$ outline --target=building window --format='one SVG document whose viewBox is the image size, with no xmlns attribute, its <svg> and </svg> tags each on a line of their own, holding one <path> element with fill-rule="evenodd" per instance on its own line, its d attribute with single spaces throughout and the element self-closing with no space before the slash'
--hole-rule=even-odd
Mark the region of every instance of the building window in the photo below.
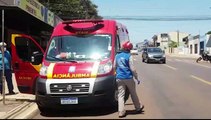
<svg viewBox="0 0 211 120">
<path fill-rule="evenodd" d="M 192 45 L 190 45 L 190 54 L 192 54 Z"/>
<path fill-rule="evenodd" d="M 193 53 L 197 54 L 198 48 L 198 44 L 195 44 L 194 46 L 194 50 L 195 52 Z"/>
</svg>

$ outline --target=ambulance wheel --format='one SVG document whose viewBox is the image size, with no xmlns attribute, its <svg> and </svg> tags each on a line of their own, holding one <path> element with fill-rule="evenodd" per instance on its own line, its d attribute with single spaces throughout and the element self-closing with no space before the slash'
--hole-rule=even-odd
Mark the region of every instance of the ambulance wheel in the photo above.
<svg viewBox="0 0 211 120">
<path fill-rule="evenodd" d="M 37 104 L 39 111 L 40 109 L 40 112 L 45 114 L 46 113 L 53 112 L 53 110 L 46 107 L 42 105 L 38 102 L 35 103 Z"/>
<path fill-rule="evenodd" d="M 117 107 L 118 105 L 118 89 L 116 88 L 114 92 L 113 99 L 112 97 L 111 103 L 112 108 L 113 107 Z"/>
<path fill-rule="evenodd" d="M 39 109 L 41 113 L 46 113 L 47 112 L 47 108 L 43 107 L 42 108 L 39 104 L 38 106 L 38 110 Z"/>
<path fill-rule="evenodd" d="M 36 83 L 37 79 L 35 79 L 32 90 L 32 94 L 36 95 L 34 94 L 36 94 Z"/>
</svg>

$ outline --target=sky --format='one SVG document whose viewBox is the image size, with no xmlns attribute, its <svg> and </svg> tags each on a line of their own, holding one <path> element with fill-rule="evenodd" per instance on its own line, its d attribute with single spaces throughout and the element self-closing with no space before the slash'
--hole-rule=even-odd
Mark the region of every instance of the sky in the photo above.
<svg viewBox="0 0 211 120">
<path fill-rule="evenodd" d="M 211 31 L 211 0 L 91 0 L 94 4 L 98 6 L 97 10 L 99 15 L 106 19 L 115 19 L 119 22 L 127 26 L 129 32 L 130 40 L 135 44 L 143 41 L 146 39 L 151 40 L 152 37 L 160 33 L 165 33 L 177 31 L 185 33 L 188 33 L 192 35 L 205 35 L 209 31 Z M 124 19 L 118 19 L 122 17 Z"/>
</svg>

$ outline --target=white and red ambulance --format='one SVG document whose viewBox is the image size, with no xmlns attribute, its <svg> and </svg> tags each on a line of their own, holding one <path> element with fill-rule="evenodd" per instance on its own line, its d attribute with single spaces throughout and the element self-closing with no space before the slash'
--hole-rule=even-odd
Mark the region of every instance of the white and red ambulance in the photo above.
<svg viewBox="0 0 211 120">
<path fill-rule="evenodd" d="M 120 49 L 121 43 L 126 40 L 129 40 L 128 30 L 124 25 L 114 20 L 72 20 L 70 21 L 65 21 L 60 23 L 55 27 L 50 40 L 42 61 L 42 66 L 40 70 L 40 74 L 36 82 L 36 101 L 38 108 L 42 111 L 58 108 L 78 108 L 78 106 L 87 107 L 95 105 L 99 105 L 101 106 L 106 104 L 115 105 L 118 103 L 116 98 L 117 92 L 115 77 L 114 63 L 114 59 L 116 54 Z M 41 55 L 37 55 L 33 56 L 34 62 L 33 64 L 39 63 Z"/>
</svg>

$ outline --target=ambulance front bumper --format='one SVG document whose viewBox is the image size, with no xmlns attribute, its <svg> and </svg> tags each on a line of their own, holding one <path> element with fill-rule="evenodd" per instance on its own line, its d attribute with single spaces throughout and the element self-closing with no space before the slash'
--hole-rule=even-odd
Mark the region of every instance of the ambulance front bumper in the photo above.
<svg viewBox="0 0 211 120">
<path fill-rule="evenodd" d="M 115 78 L 114 76 L 108 76 L 104 77 L 96 78 L 93 80 L 82 79 L 74 80 L 76 81 L 69 79 L 70 80 L 65 80 L 60 84 L 58 81 L 60 80 L 56 80 L 56 82 L 51 82 L 53 81 L 52 79 L 50 84 L 46 79 L 38 78 L 36 85 L 36 102 L 39 106 L 47 108 L 64 108 L 73 109 L 78 108 L 79 105 L 81 107 L 79 108 L 85 107 L 100 106 L 108 104 L 106 103 L 110 104 L 109 101 L 113 101 L 115 92 L 116 85 Z M 71 92 L 67 90 L 68 85 L 71 85 L 72 89 Z M 83 88 L 78 87 L 78 86 L 82 86 Z M 88 81 L 93 81 L 91 82 Z M 51 87 L 56 87 L 54 88 Z"/>
</svg>

